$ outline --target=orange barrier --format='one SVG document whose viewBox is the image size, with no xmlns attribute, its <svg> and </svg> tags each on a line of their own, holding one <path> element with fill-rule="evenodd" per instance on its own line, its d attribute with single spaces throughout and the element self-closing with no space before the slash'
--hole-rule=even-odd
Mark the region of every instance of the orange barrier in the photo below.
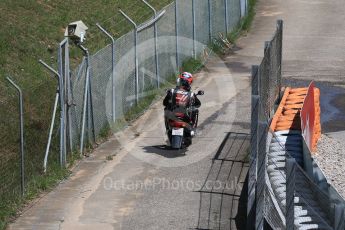
<svg viewBox="0 0 345 230">
<path fill-rule="evenodd" d="M 308 88 L 292 88 L 286 87 L 285 91 L 281 101 L 271 123 L 270 128 L 273 132 L 284 130 L 301 130 L 301 120 L 300 113 L 304 103 L 306 96 L 308 92 Z M 314 88 L 314 98 L 315 118 L 313 138 L 312 143 L 312 147 L 311 151 L 315 152 L 317 145 L 318 140 L 321 136 L 320 109 L 320 91 L 318 88 Z"/>
<path fill-rule="evenodd" d="M 313 148 L 312 151 L 316 151 L 317 145 L 317 143 L 321 136 L 321 123 L 320 119 L 321 115 L 320 102 L 320 90 L 317 88 L 315 88 L 314 93 L 315 114 L 314 134 L 313 144 Z"/>
</svg>

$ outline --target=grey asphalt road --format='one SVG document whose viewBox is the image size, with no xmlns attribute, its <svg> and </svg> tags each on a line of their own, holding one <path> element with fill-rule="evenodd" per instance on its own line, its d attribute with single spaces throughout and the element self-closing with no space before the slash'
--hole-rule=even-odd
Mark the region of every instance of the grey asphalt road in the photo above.
<svg viewBox="0 0 345 230">
<path fill-rule="evenodd" d="M 317 0 L 313 1 L 301 0 L 277 1 L 259 1 L 252 32 L 238 41 L 237 47 L 231 55 L 223 59 L 212 59 L 198 76 L 194 86 L 205 90 L 206 95 L 201 98 L 203 104 L 200 114 L 200 127 L 198 135 L 186 153 L 169 151 L 165 148 L 166 138 L 164 133 L 163 112 L 160 102 L 152 106 L 142 117 L 126 130 L 117 134 L 101 146 L 75 168 L 70 179 L 61 183 L 57 188 L 42 197 L 26 208 L 18 219 L 8 229 L 243 229 L 242 221 L 245 204 L 242 197 L 245 192 L 244 183 L 247 168 L 246 159 L 246 149 L 250 127 L 250 68 L 252 64 L 258 64 L 263 54 L 264 41 L 270 39 L 275 29 L 276 19 L 281 18 L 285 21 L 284 42 L 284 61 L 283 71 L 286 78 L 285 83 L 293 85 L 306 84 L 311 80 L 321 81 L 320 85 L 332 87 L 329 91 L 320 91 L 329 95 L 329 102 L 323 110 L 324 121 L 323 125 L 333 130 L 343 129 L 343 123 L 331 123 L 337 119 L 342 120 L 341 115 L 344 109 L 344 100 L 338 100 L 340 95 L 345 95 L 343 75 L 344 71 L 345 22 L 344 5 L 342 1 Z M 106 157 L 112 154 L 116 155 L 112 161 L 107 161 Z M 339 94 L 334 94 L 335 89 L 339 89 Z"/>
</svg>

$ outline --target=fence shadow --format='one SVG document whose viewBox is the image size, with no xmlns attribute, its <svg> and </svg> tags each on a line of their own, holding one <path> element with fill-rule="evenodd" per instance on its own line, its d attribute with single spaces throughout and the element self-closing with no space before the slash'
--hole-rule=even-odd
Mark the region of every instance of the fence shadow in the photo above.
<svg viewBox="0 0 345 230">
<path fill-rule="evenodd" d="M 247 157 L 250 138 L 249 134 L 230 132 L 226 136 L 215 155 L 213 159 L 211 167 L 203 185 L 199 192 L 200 196 L 199 213 L 198 221 L 196 229 L 202 230 L 211 229 L 245 229 L 246 225 L 247 180 L 247 174 L 248 168 Z"/>
</svg>

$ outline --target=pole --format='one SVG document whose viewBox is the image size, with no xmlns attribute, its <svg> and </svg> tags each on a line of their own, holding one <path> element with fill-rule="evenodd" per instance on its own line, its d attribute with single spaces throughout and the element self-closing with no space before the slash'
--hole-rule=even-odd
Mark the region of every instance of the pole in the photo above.
<svg viewBox="0 0 345 230">
<path fill-rule="evenodd" d="M 138 28 L 136 23 L 127 15 L 121 10 L 118 11 L 134 26 L 135 30 L 134 31 L 134 40 L 135 58 L 135 91 L 136 105 L 138 105 L 139 97 L 139 72 L 138 55 L 137 43 L 138 37 Z"/>
<path fill-rule="evenodd" d="M 85 85 L 84 92 L 83 105 L 82 122 L 81 132 L 80 141 L 80 155 L 83 155 L 84 139 L 85 126 L 86 120 L 86 112 L 88 96 L 89 82 L 89 69 L 87 68 L 86 72 Z"/>
<path fill-rule="evenodd" d="M 96 25 L 106 36 L 110 38 L 112 43 L 111 42 L 112 55 L 111 59 L 112 63 L 112 120 L 114 124 L 116 120 L 116 112 L 115 87 L 115 52 L 115 40 L 113 36 L 107 31 L 98 23 L 96 23 Z"/>
<path fill-rule="evenodd" d="M 179 66 L 179 27 L 178 23 L 179 25 L 178 14 L 178 1 L 180 0 L 175 0 L 175 27 L 176 43 L 176 64 L 177 70 L 178 72 Z"/>
<path fill-rule="evenodd" d="M 20 169 L 21 181 L 21 193 L 23 197 L 25 193 L 25 180 L 24 157 L 24 125 L 23 106 L 23 96 L 22 91 L 18 85 L 9 77 L 7 77 L 7 80 L 15 87 L 18 92 L 19 96 L 19 109 L 20 129 L 20 143 L 21 163 Z"/>
<path fill-rule="evenodd" d="M 65 134 L 64 127 L 65 127 L 64 122 L 64 117 L 65 112 L 64 107 L 64 87 L 63 80 L 61 76 L 58 71 L 55 70 L 51 67 L 41 60 L 39 60 L 40 63 L 55 75 L 58 79 L 59 87 L 60 105 L 61 109 L 60 114 L 60 163 L 61 167 L 65 167 L 63 157 L 65 148 L 64 143 L 65 145 L 64 136 L 64 132 Z"/>
<path fill-rule="evenodd" d="M 61 78 L 62 82 L 63 91 L 60 92 L 64 94 L 63 97 L 63 104 L 60 106 L 64 106 L 63 107 L 62 111 L 64 111 L 63 116 L 63 121 L 64 121 L 62 125 L 63 125 L 62 130 L 63 134 L 63 145 L 62 143 L 63 149 L 62 154 L 60 158 L 61 161 L 64 166 L 66 163 L 66 135 L 66 129 L 67 117 L 66 115 L 67 107 L 64 99 L 67 98 L 67 84 L 65 84 L 66 80 L 66 73 L 63 68 L 63 64 L 64 62 L 62 59 L 63 54 L 62 47 L 63 45 L 68 39 L 65 38 L 63 42 L 61 42 L 59 47 L 58 54 L 58 72 L 60 76 L 59 80 L 59 84 L 60 84 L 60 80 Z"/>
<path fill-rule="evenodd" d="M 251 229 L 252 222 L 255 222 L 255 205 L 256 199 L 255 195 L 256 193 L 257 171 L 257 163 L 258 141 L 258 137 L 257 133 L 259 112 L 258 107 L 259 100 L 258 91 L 258 72 L 259 66 L 255 65 L 256 66 L 252 66 L 252 94 L 251 99 L 252 103 L 251 108 L 251 140 L 250 147 L 251 145 L 250 154 L 250 162 L 248 176 L 248 191 L 247 214 L 247 229 Z"/>
<path fill-rule="evenodd" d="M 192 10 L 193 26 L 193 56 L 195 60 L 196 58 L 196 28 L 195 23 L 196 25 L 195 6 L 195 0 L 192 0 Z"/>
<path fill-rule="evenodd" d="M 224 6 L 225 16 L 225 30 L 226 36 L 227 36 L 229 32 L 228 28 L 229 28 L 228 13 L 228 0 L 224 0 L 225 8 Z"/>
<path fill-rule="evenodd" d="M 67 122 L 68 126 L 67 129 L 68 129 L 67 133 L 69 138 L 69 144 L 71 154 L 73 151 L 73 143 L 72 124 L 72 114 L 71 107 L 73 102 L 72 91 L 72 87 L 70 71 L 69 52 L 69 45 L 68 40 L 67 38 L 65 44 L 64 42 L 65 51 L 64 56 L 65 54 L 65 79 L 66 89 L 66 93 L 67 101 L 66 99 L 67 115 Z"/>
<path fill-rule="evenodd" d="M 278 82 L 279 94 L 279 98 L 281 98 L 281 88 L 282 68 L 282 64 L 283 40 L 283 20 L 278 20 L 277 23 L 277 32 L 279 33 L 279 37 L 278 41 L 279 45 L 278 50 L 279 55 L 278 56 L 278 69 L 279 67 L 278 74 Z"/>
<path fill-rule="evenodd" d="M 154 25 L 154 35 L 155 53 L 155 66 L 157 81 L 157 88 L 160 88 L 160 81 L 159 64 L 158 46 L 158 33 L 157 22 L 155 22 Z M 145 0 L 141 0 L 153 11 L 155 18 L 157 17 L 157 13 L 156 9 Z"/>
<path fill-rule="evenodd" d="M 50 147 L 51 143 L 51 139 L 54 126 L 56 115 L 57 107 L 59 99 L 59 92 L 57 88 L 57 90 L 55 100 L 53 112 L 52 120 L 51 122 L 49 134 L 48 141 L 45 154 L 44 163 L 43 165 L 44 173 L 46 173 L 47 164 L 49 152 Z"/>
<path fill-rule="evenodd" d="M 209 17 L 209 41 L 212 42 L 212 11 L 211 0 L 208 0 Z"/>
</svg>

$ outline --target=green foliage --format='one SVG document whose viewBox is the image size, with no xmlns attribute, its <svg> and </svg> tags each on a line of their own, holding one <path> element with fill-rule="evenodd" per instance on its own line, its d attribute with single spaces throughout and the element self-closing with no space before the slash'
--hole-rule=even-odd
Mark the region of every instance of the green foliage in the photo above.
<svg viewBox="0 0 345 230">
<path fill-rule="evenodd" d="M 225 46 L 224 45 L 220 39 L 214 38 L 212 42 L 208 45 L 208 48 L 218 55 L 224 55 L 226 50 Z"/>
<path fill-rule="evenodd" d="M 201 61 L 200 59 L 188 58 L 190 59 L 185 60 L 182 64 L 182 70 L 183 72 L 187 72 L 194 73 L 198 71 L 204 67 L 204 65 Z"/>
<path fill-rule="evenodd" d="M 99 133 L 99 138 L 103 139 L 107 139 L 111 134 L 111 128 L 109 124 L 105 124 L 107 125 L 103 126 Z"/>
</svg>

